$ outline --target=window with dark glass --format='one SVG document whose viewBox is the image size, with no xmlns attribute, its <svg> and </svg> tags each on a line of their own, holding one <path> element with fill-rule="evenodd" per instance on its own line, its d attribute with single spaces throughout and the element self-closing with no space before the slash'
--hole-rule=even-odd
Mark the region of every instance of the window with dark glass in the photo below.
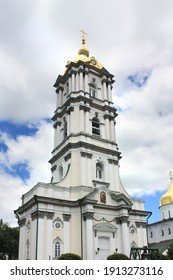
<svg viewBox="0 0 173 280">
<path fill-rule="evenodd" d="M 67 136 L 67 122 L 68 121 L 64 120 L 64 138 L 68 137 Z"/>
<path fill-rule="evenodd" d="M 89 92 L 91 97 L 96 98 L 96 88 L 95 84 L 91 83 L 89 88 Z"/>
<path fill-rule="evenodd" d="M 103 166 L 99 163 L 97 163 L 96 166 L 96 178 L 99 179 L 103 179 Z"/>
<path fill-rule="evenodd" d="M 61 245 L 59 241 L 56 241 L 55 246 L 55 257 L 60 257 L 61 253 Z"/>
<path fill-rule="evenodd" d="M 99 135 L 100 135 L 100 124 L 98 118 L 93 118 L 92 121 L 92 134 Z"/>
</svg>

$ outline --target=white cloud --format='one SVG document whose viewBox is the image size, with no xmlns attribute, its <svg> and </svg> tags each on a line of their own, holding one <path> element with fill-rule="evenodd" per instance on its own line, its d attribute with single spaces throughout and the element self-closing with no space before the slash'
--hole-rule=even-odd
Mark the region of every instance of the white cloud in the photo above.
<svg viewBox="0 0 173 280">
<path fill-rule="evenodd" d="M 172 146 L 173 116 L 172 112 L 173 96 L 172 92 L 173 86 L 173 28 L 173 19 L 172 15 L 173 7 L 173 0 L 163 0 L 120 0 L 94 1 L 88 0 L 87 4 L 79 0 L 70 1 L 44 0 L 0 0 L 1 9 L 0 14 L 0 35 L 2 39 L 0 43 L 0 119 L 13 121 L 34 123 L 39 120 L 51 117 L 55 108 L 55 94 L 52 86 L 58 74 L 63 74 L 66 61 L 74 58 L 81 44 L 80 30 L 84 28 L 87 33 L 86 43 L 91 55 L 93 55 L 115 76 L 116 82 L 113 89 L 115 106 L 119 107 L 123 110 L 117 118 L 117 139 L 123 158 L 120 162 L 122 178 L 125 186 L 130 193 L 135 194 L 153 193 L 167 188 L 167 174 L 173 167 Z M 37 133 L 32 136 L 20 136 L 15 140 L 5 136 L 8 147 L 7 153 L 1 152 L 0 160 L 10 168 L 15 164 L 21 162 L 27 162 L 30 178 L 26 183 L 30 187 L 41 180 L 45 181 L 49 180 L 50 165 L 46 162 L 50 157 L 53 138 L 53 130 L 49 124 L 41 123 Z M 127 76 L 146 71 L 152 73 L 145 85 L 139 89 L 127 83 Z M 11 175 L 3 173 L 3 179 L 6 175 L 11 182 L 14 177 L 14 186 L 20 184 L 20 179 Z"/>
<path fill-rule="evenodd" d="M 50 182 L 51 177 L 50 166 L 48 162 L 50 158 L 51 147 L 53 149 L 53 129 L 51 123 L 41 122 L 38 126 L 38 130 L 35 134 L 31 136 L 23 135 L 19 136 L 15 139 L 10 138 L 7 134 L 1 133 L 1 142 L 4 142 L 7 147 L 7 152 L 1 152 L 0 155 L 1 164 L 0 169 L 1 182 L 0 187 L 1 201 L 0 210 L 2 217 L 5 221 L 9 221 L 10 223 L 14 223 L 15 221 L 14 215 L 12 215 L 14 209 L 20 206 L 20 197 L 38 182 L 40 181 L 45 182 Z M 30 175 L 29 179 L 23 181 L 18 175 L 13 174 L 13 169 L 16 164 L 21 164 L 23 163 L 27 163 L 27 169 Z"/>
</svg>

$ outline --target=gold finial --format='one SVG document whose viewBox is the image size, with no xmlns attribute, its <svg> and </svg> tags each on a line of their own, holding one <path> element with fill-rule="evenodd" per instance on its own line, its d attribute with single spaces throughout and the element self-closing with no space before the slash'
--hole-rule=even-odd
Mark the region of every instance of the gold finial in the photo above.
<svg viewBox="0 0 173 280">
<path fill-rule="evenodd" d="M 85 45 L 85 36 L 87 33 L 83 30 L 79 31 L 82 33 L 82 44 Z"/>
<path fill-rule="evenodd" d="M 171 182 L 173 181 L 173 171 L 171 169 L 169 173 L 169 174 Z"/>
</svg>

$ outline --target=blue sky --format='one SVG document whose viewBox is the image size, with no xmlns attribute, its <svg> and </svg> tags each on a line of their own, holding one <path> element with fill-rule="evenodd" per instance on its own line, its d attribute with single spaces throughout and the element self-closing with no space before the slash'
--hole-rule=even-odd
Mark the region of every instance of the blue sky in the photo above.
<svg viewBox="0 0 173 280">
<path fill-rule="evenodd" d="M 39 181 L 50 182 L 51 175 L 49 162 L 53 145 L 53 130 L 51 120 L 55 107 L 55 95 L 53 85 L 58 75 L 63 73 L 66 62 L 73 59 L 76 55 L 81 43 L 80 29 L 87 31 L 86 43 L 91 55 L 95 56 L 115 78 L 113 93 L 113 101 L 119 113 L 116 125 L 117 142 L 122 155 L 120 163 L 120 175 L 124 186 L 130 195 L 146 200 L 145 209 L 153 212 L 150 222 L 159 221 L 159 204 L 160 196 L 168 189 L 170 181 L 168 173 L 173 167 L 173 147 L 172 143 L 173 135 L 173 51 L 173 2 L 169 0 L 128 0 L 88 1 L 88 5 L 80 0 L 69 1 L 65 0 L 0 0 L 0 134 L 0 208 L 1 218 L 11 224 L 17 224 L 12 210 L 21 205 L 21 195 L 27 191 Z"/>
</svg>

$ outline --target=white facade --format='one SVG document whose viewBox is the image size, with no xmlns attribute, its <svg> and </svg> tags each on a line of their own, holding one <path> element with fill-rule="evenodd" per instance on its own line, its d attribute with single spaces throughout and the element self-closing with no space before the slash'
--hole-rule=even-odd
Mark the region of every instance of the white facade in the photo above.
<svg viewBox="0 0 173 280">
<path fill-rule="evenodd" d="M 129 255 L 131 246 L 147 246 L 146 229 L 146 218 L 149 213 L 144 210 L 144 202 L 130 197 L 125 190 L 121 182 L 119 174 L 119 161 L 121 157 L 116 140 L 115 126 L 117 113 L 112 100 L 112 86 L 114 82 L 113 77 L 94 57 L 89 57 L 89 52 L 86 48 L 84 41 L 77 57 L 74 61 L 67 64 L 65 74 L 58 76 L 55 85 L 57 97 L 56 109 L 53 117 L 54 125 L 54 147 L 50 161 L 52 173 L 51 184 L 39 183 L 22 197 L 22 206 L 15 211 L 18 216 L 20 228 L 20 238 L 19 259 L 54 259 L 63 253 L 70 252 L 78 254 L 84 259 L 105 259 L 116 251 Z"/>
</svg>

